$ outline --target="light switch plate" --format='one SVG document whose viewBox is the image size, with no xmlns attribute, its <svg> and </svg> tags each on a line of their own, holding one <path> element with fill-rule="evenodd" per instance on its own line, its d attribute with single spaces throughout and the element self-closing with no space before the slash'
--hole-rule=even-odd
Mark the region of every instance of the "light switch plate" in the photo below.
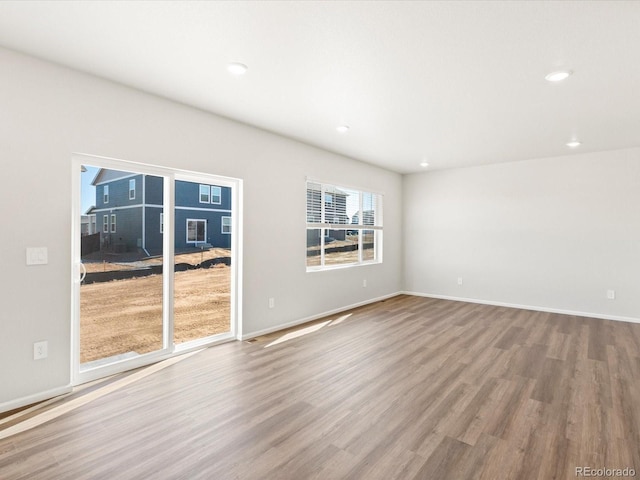
<svg viewBox="0 0 640 480">
<path fill-rule="evenodd" d="M 26 265 L 43 265 L 48 263 L 48 251 L 47 247 L 28 247 L 26 250 Z"/>
</svg>

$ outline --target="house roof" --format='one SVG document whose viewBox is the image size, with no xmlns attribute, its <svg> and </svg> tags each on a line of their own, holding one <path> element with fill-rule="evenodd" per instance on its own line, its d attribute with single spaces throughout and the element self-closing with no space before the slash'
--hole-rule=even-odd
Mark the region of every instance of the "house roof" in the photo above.
<svg viewBox="0 0 640 480">
<path fill-rule="evenodd" d="M 131 172 L 121 171 L 112 169 L 100 168 L 91 183 L 91 185 L 96 185 L 103 182 L 110 181 L 129 176 L 133 175 L 135 173 Z"/>
</svg>

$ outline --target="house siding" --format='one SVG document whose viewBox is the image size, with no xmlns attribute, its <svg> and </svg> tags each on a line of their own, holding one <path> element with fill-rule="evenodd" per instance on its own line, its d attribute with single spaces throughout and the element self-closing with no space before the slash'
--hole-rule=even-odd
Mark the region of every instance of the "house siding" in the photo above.
<svg viewBox="0 0 640 480">
<path fill-rule="evenodd" d="M 98 209 L 124 207 L 122 206 L 142 205 L 142 175 L 130 175 L 109 182 L 96 185 L 96 206 Z M 133 179 L 136 183 L 135 196 L 134 200 L 129 198 L 129 181 Z M 107 184 L 109 188 L 109 196 L 107 204 L 104 201 L 104 191 Z"/>
<path fill-rule="evenodd" d="M 161 255 L 163 248 L 163 235 L 160 231 L 160 215 L 163 211 L 163 177 L 119 171 L 112 171 L 103 169 L 94 180 L 96 187 L 96 212 L 98 216 L 98 227 L 102 233 L 102 216 L 116 214 L 116 232 L 103 232 L 101 244 L 104 249 L 121 252 L 130 252 L 142 249 L 149 255 Z M 222 233 L 222 217 L 231 217 L 231 188 L 213 185 L 220 193 L 220 203 L 208 203 L 200 202 L 200 184 L 177 180 L 175 186 L 176 209 L 174 221 L 175 247 L 177 251 L 188 249 L 206 243 L 216 247 L 231 248 L 231 235 Z M 206 222 L 206 238 L 199 242 L 187 242 L 187 219 L 202 220 Z M 135 180 L 135 199 L 129 199 L 129 185 L 131 180 Z M 107 203 L 104 202 L 104 188 L 109 186 L 109 198 Z"/>
<path fill-rule="evenodd" d="M 231 244 L 231 234 L 221 234 L 222 226 L 222 217 L 231 215 L 230 211 L 223 212 L 185 209 L 176 209 L 175 216 L 175 246 L 176 250 L 191 248 L 198 245 L 192 242 L 187 242 L 187 219 L 201 220 L 205 220 L 206 224 L 206 238 L 205 242 L 215 247 L 226 248 L 230 248 Z"/>
<path fill-rule="evenodd" d="M 206 238 L 204 242 L 210 244 L 215 247 L 230 248 L 231 244 L 231 234 L 222 234 L 222 217 L 231 216 L 231 191 L 230 187 L 211 186 L 220 188 L 220 203 L 200 203 L 200 184 L 192 182 L 176 181 L 175 196 L 176 209 L 175 216 L 175 249 L 193 248 L 197 243 L 187 241 L 187 219 L 204 220 L 206 223 Z"/>
<path fill-rule="evenodd" d="M 119 252 L 130 252 L 135 251 L 142 246 L 142 207 L 135 207 L 126 209 L 108 209 L 96 211 L 96 215 L 99 222 L 99 227 L 101 234 L 101 242 L 102 248 Z M 109 232 L 103 232 L 103 215 L 109 215 Z M 116 215 L 116 231 L 111 233 L 111 215 Z"/>
<path fill-rule="evenodd" d="M 200 184 L 191 182 L 180 181 L 176 181 L 175 196 L 175 200 L 176 206 L 197 208 L 216 209 L 231 211 L 231 189 L 228 187 L 220 187 L 221 191 L 221 203 L 217 204 L 209 203 L 202 203 L 199 201 L 200 197 Z"/>
<path fill-rule="evenodd" d="M 151 206 L 148 205 L 145 209 L 145 247 L 148 254 L 154 256 L 162 254 L 163 248 L 163 235 L 160 231 L 160 215 L 163 211 L 163 208 Z"/>
<path fill-rule="evenodd" d="M 147 175 L 144 177 L 145 181 L 145 205 L 163 205 L 163 178 L 157 176 Z"/>
</svg>

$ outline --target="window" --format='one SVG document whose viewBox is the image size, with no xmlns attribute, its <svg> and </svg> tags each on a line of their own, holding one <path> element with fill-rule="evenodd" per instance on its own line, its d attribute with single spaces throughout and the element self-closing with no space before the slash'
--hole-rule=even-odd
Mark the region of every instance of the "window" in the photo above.
<svg viewBox="0 0 640 480">
<path fill-rule="evenodd" d="M 217 186 L 211 186 L 211 203 L 214 204 L 221 204 L 221 187 Z"/>
<path fill-rule="evenodd" d="M 307 271 L 323 270 L 329 268 L 382 262 L 382 195 L 333 185 L 307 181 L 307 236 L 306 245 Z"/>
<path fill-rule="evenodd" d="M 108 215 L 104 215 L 103 218 L 103 233 L 108 233 L 109 231 L 109 217 Z"/>
<path fill-rule="evenodd" d="M 160 232 L 162 235 L 164 228 L 164 213 L 160 213 L 160 217 L 159 221 L 160 227 Z"/>
<path fill-rule="evenodd" d="M 135 179 L 130 179 L 129 182 L 129 199 L 131 200 L 135 199 L 135 194 L 136 184 Z"/>
<path fill-rule="evenodd" d="M 116 214 L 111 214 L 111 233 L 115 233 L 116 231 Z"/>
<path fill-rule="evenodd" d="M 206 220 L 200 219 L 187 219 L 187 243 L 206 242 Z"/>
<path fill-rule="evenodd" d="M 221 196 L 222 188 L 218 186 L 200 185 L 199 188 L 199 202 L 202 203 L 221 204 Z"/>
<path fill-rule="evenodd" d="M 210 203 L 210 189 L 209 185 L 200 185 L 199 188 L 199 202 L 202 203 Z"/>
<path fill-rule="evenodd" d="M 221 233 L 224 234 L 231 234 L 231 217 L 229 216 L 223 216 L 221 219 Z"/>
<path fill-rule="evenodd" d="M 104 185 L 103 190 L 103 203 L 109 203 L 109 185 Z"/>
</svg>

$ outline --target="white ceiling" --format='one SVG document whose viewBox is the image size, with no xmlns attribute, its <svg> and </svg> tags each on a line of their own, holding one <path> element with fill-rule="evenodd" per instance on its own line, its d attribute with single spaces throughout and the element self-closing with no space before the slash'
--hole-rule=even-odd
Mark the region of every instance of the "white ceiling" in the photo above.
<svg viewBox="0 0 640 480">
<path fill-rule="evenodd" d="M 306 1 L 294 2 L 195 2 L 1 1 L 0 6 L 0 45 L 5 46 L 207 110 L 336 152 L 403 173 L 419 171 L 423 157 L 436 169 L 640 146 L 640 2 L 589 1 L 495 2 Z M 545 74 L 559 68 L 570 68 L 575 74 L 559 85 L 544 81 Z M 250 68 L 244 77 L 234 77 L 225 70 L 228 62 L 245 62 Z M 564 144 L 575 136 L 584 144 L 573 151 Z M 339 124 L 351 126 L 347 135 L 335 132 Z"/>
</svg>

